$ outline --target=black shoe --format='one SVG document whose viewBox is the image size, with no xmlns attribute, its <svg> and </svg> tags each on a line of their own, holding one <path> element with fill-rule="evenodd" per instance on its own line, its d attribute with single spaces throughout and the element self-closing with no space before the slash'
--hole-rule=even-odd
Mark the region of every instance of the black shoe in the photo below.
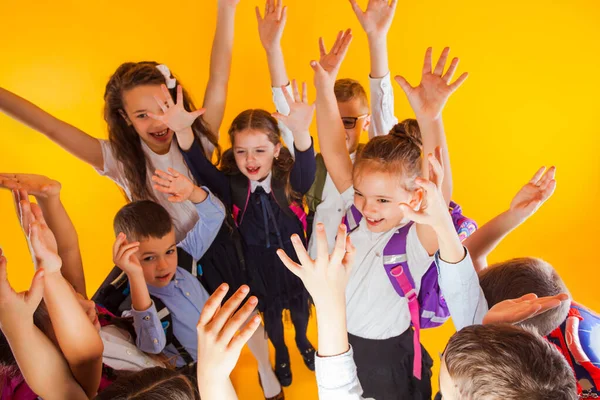
<svg viewBox="0 0 600 400">
<path fill-rule="evenodd" d="M 275 373 L 282 387 L 288 387 L 291 385 L 292 381 L 292 375 L 291 368 L 289 362 L 285 363 L 276 364 Z"/>
<path fill-rule="evenodd" d="M 316 350 L 312 347 L 308 349 L 301 352 L 304 362 L 308 369 L 312 371 L 315 371 L 315 356 Z"/>
</svg>

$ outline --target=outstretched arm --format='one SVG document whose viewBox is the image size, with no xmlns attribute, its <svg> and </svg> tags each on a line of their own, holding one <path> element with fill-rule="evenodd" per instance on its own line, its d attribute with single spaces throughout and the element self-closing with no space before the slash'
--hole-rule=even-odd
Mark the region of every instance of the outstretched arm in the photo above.
<svg viewBox="0 0 600 400">
<path fill-rule="evenodd" d="M 87 298 L 84 272 L 82 262 L 77 233 L 73 224 L 60 199 L 61 184 L 59 182 L 40 175 L 28 174 L 0 174 L 0 186 L 13 190 L 17 212 L 19 212 L 19 201 L 26 196 L 24 191 L 35 197 L 46 219 L 48 226 L 52 232 L 56 232 L 56 239 L 58 247 L 58 254 L 63 261 L 62 272 L 65 279 L 72 285 L 76 292 Z"/>
<path fill-rule="evenodd" d="M 352 162 L 346 146 L 346 133 L 341 118 L 334 91 L 334 86 L 336 78 L 352 38 L 352 34 L 350 30 L 338 33 L 337 39 L 329 53 L 326 51 L 323 39 L 320 39 L 320 62 L 312 61 L 311 66 L 315 73 L 314 81 L 317 92 L 316 101 L 316 111 L 317 131 L 321 150 L 327 170 L 339 193 L 343 193 L 352 186 Z"/>
<path fill-rule="evenodd" d="M 46 335 L 35 326 L 33 320 L 33 315 L 41 301 L 44 289 L 44 272 L 41 268 L 34 276 L 29 290 L 21 293 L 15 293 L 7 279 L 7 261 L 0 248 L 0 326 L 10 346 L 12 352 L 18 364 L 20 371 L 31 390 L 42 398 L 49 400 L 81 400 L 89 398 L 73 378 L 66 362 L 62 355 Z"/>
<path fill-rule="evenodd" d="M 508 210 L 503 212 L 481 227 L 465 240 L 464 244 L 468 249 L 474 261 L 475 269 L 479 272 L 487 267 L 487 257 L 498 245 L 506 236 L 529 218 L 552 196 L 556 186 L 555 174 L 556 168 L 552 167 L 545 172 L 545 167 L 541 167 L 529 182 L 523 186 L 513 199 Z"/>
<path fill-rule="evenodd" d="M 239 0 L 218 0 L 217 24 L 211 53 L 209 81 L 206 88 L 203 106 L 207 112 L 203 115 L 204 120 L 212 131 L 218 134 L 224 115 L 227 96 L 228 84 L 230 76 L 234 35 L 235 15 L 236 10 Z"/>
<path fill-rule="evenodd" d="M 97 139 L 69 124 L 56 118 L 30 102 L 0 87 L 0 111 L 41 133 L 75 156 L 97 169 L 102 170 L 104 166 L 104 160 L 100 143 Z"/>
</svg>

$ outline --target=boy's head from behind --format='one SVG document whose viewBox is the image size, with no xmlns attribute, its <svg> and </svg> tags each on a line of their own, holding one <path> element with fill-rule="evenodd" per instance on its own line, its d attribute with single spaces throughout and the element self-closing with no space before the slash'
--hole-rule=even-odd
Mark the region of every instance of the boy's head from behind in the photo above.
<svg viewBox="0 0 600 400">
<path fill-rule="evenodd" d="M 540 259 L 527 257 L 514 259 L 491 266 L 479 274 L 480 284 L 490 308 L 502 301 L 509 299 L 515 299 L 529 293 L 535 293 L 538 297 L 553 296 L 563 293 L 569 293 L 563 281 L 551 265 Z M 562 324 L 567 317 L 570 306 L 570 301 L 564 301 L 559 307 L 552 309 L 532 318 L 523 321 L 521 325 L 534 327 L 541 335 L 546 336 Z"/>
<path fill-rule="evenodd" d="M 137 258 L 144 272 L 144 277 L 147 284 L 157 287 L 163 287 L 169 284 L 175 274 L 177 266 L 177 254 L 175 234 L 171 217 L 164 207 L 154 202 L 147 200 L 131 202 L 123 207 L 116 215 L 113 223 L 115 234 L 124 233 L 129 243 L 137 241 L 140 243 L 139 249 L 134 256 Z"/>
<path fill-rule="evenodd" d="M 340 79 L 335 82 L 334 90 L 340 113 L 346 132 L 346 144 L 350 153 L 354 153 L 357 149 L 359 143 L 361 132 L 367 130 L 370 123 L 369 104 L 365 90 L 359 82 L 351 79 Z"/>
<path fill-rule="evenodd" d="M 465 399 L 500 399 L 507 400 L 528 399 L 532 400 L 553 399 L 562 400 L 577 399 L 577 390 L 573 372 L 564 357 L 547 341 L 534 332 L 516 326 L 500 324 L 475 325 L 464 328 L 451 337 L 444 353 L 440 371 L 440 389 L 444 400 Z"/>
</svg>

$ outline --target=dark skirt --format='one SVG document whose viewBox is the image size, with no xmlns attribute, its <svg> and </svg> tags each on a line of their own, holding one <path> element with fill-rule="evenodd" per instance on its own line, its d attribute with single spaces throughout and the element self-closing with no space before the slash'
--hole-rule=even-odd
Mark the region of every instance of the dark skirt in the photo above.
<svg viewBox="0 0 600 400">
<path fill-rule="evenodd" d="M 433 362 L 430 356 L 423 346 L 421 346 L 422 356 L 422 379 L 419 380 L 413 376 L 413 361 L 414 357 L 413 338 L 414 332 L 412 327 L 399 336 L 383 340 L 374 340 L 362 338 L 349 334 L 349 341 L 352 346 L 359 379 L 364 392 L 363 397 L 378 400 L 404 400 L 408 399 L 421 400 L 430 400 L 432 396 L 431 379 Z"/>
</svg>

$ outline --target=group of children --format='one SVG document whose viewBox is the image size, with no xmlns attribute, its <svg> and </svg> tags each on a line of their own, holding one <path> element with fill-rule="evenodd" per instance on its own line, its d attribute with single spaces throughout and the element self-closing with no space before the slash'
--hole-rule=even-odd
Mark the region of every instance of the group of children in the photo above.
<svg viewBox="0 0 600 400">
<path fill-rule="evenodd" d="M 440 397 L 447 399 L 591 398 L 600 394 L 599 316 L 574 302 L 554 268 L 540 259 L 519 258 L 488 267 L 486 257 L 504 237 L 530 217 L 555 192 L 555 168 L 542 168 L 515 195 L 508 209 L 478 229 L 452 200 L 452 175 L 442 116 L 445 103 L 467 78 L 466 72 L 453 81 L 459 58 L 448 63 L 449 49 L 445 48 L 434 67 L 431 48 L 426 51 L 421 82 L 413 87 L 403 77 L 396 77 L 417 118 L 400 121 L 394 116 L 394 99 L 387 58 L 387 34 L 395 13 L 396 0 L 370 0 L 364 12 L 354 0 L 349 1 L 369 41 L 371 103 L 358 81 L 336 77 L 352 39 L 352 31 L 340 32 L 329 51 L 321 38 L 319 61 L 311 61 L 317 100 L 309 104 L 307 85 L 288 80 L 280 42 L 288 11 L 279 0 L 267 0 L 263 14 L 256 8 L 260 40 L 268 59 L 276 113 L 253 108 L 239 113 L 228 130 L 231 148 L 221 153 L 218 141 L 227 95 L 236 1 L 220 0 L 209 77 L 203 108 L 198 109 L 166 65 L 153 62 L 124 63 L 106 84 L 104 116 L 108 127 L 108 140 L 97 139 L 0 87 L 0 111 L 37 130 L 117 183 L 130 201 L 114 217 L 115 242 L 112 251 L 115 266 L 92 299 L 88 300 L 77 234 L 60 200 L 61 183 L 37 174 L 0 174 L 0 186 L 13 191 L 17 212 L 37 268 L 29 291 L 17 295 L 7 282 L 6 259 L 0 252 L 1 399 L 48 399 L 236 399 L 229 377 L 246 343 L 258 362 L 258 379 L 266 399 L 285 399 L 283 388 L 293 384 L 290 356 L 284 337 L 284 310 L 288 310 L 303 362 L 316 373 L 320 399 L 431 399 L 432 359 L 420 343 L 420 329 L 439 327 L 451 317 L 458 331 L 448 342 L 440 366 Z M 306 336 L 313 304 L 318 322 L 318 352 Z M 310 128 L 315 112 L 321 154 L 315 154 Z M 269 357 L 269 340 L 276 350 L 274 367 Z M 361 145 L 358 138 L 367 130 L 370 141 Z"/>
</svg>

